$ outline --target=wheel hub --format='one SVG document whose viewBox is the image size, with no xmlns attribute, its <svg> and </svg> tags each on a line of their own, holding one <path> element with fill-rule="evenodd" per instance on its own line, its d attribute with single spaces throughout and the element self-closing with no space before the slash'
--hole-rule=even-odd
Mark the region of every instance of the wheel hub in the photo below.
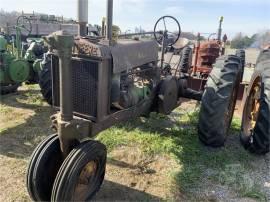
<svg viewBox="0 0 270 202">
<path fill-rule="evenodd" d="M 79 176 L 78 182 L 75 188 L 74 197 L 76 201 L 79 200 L 85 200 L 87 197 L 89 192 L 89 188 L 93 182 L 94 177 L 97 172 L 97 162 L 95 161 L 90 161 L 84 166 Z"/>
<path fill-rule="evenodd" d="M 244 133 L 246 136 L 250 136 L 256 125 L 257 120 L 259 112 L 260 104 L 261 85 L 261 78 L 259 77 L 257 77 L 253 82 L 250 92 L 247 98 L 246 103 L 244 110 L 243 119 L 243 125 Z"/>
<path fill-rule="evenodd" d="M 261 92 L 260 86 L 257 82 L 254 88 L 251 97 L 252 95 L 251 100 L 252 98 L 251 105 L 251 110 L 249 118 L 250 116 L 250 122 L 251 122 L 249 130 L 252 131 L 254 128 L 255 127 L 258 116 L 258 113 L 260 105 L 259 98 L 260 100 L 260 90 Z"/>
</svg>

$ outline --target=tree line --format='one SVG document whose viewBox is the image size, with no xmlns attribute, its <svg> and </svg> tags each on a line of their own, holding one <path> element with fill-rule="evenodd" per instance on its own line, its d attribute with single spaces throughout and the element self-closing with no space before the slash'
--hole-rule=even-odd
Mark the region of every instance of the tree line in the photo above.
<svg viewBox="0 0 270 202">
<path fill-rule="evenodd" d="M 239 33 L 230 41 L 231 48 L 237 49 L 252 48 L 263 48 L 261 47 L 268 45 L 266 44 L 270 44 L 270 30 L 266 30 L 255 34 L 250 37 L 245 35 L 241 33 Z"/>
</svg>

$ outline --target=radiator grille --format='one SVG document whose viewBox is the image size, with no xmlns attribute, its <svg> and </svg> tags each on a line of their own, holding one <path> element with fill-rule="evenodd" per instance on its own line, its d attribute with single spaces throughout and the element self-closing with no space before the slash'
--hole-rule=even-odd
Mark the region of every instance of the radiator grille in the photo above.
<svg viewBox="0 0 270 202">
<path fill-rule="evenodd" d="M 73 111 L 86 117 L 96 117 L 97 111 L 97 94 L 98 68 L 99 64 L 97 61 L 83 60 L 72 59 L 72 91 Z M 59 93 L 59 62 L 57 57 L 53 56 L 52 60 L 53 80 L 53 104 L 57 107 L 59 107 L 60 100 Z"/>
</svg>

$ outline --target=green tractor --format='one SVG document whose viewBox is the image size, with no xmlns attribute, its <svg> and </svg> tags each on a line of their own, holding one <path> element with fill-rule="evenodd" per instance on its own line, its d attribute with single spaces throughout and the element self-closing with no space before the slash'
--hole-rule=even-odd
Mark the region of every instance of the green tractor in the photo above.
<svg viewBox="0 0 270 202">
<path fill-rule="evenodd" d="M 18 17 L 16 26 L 14 27 L 16 30 L 16 39 L 10 42 L 5 35 L 0 35 L 0 94 L 6 94 L 15 92 L 22 82 L 37 83 L 39 79 L 38 75 L 42 68 L 42 54 L 46 51 L 42 45 L 42 42 L 32 40 L 28 48 L 23 48 L 23 44 L 21 38 L 22 32 L 26 32 L 27 36 L 31 33 L 32 27 L 29 19 L 24 16 Z"/>
<path fill-rule="evenodd" d="M 29 66 L 28 62 L 21 58 L 14 56 L 11 52 L 7 50 L 7 40 L 3 37 L 5 36 L 0 36 L 0 90 L 1 94 L 5 94 L 15 92 L 19 86 L 21 82 L 25 81 L 28 77 L 30 69 Z"/>
</svg>

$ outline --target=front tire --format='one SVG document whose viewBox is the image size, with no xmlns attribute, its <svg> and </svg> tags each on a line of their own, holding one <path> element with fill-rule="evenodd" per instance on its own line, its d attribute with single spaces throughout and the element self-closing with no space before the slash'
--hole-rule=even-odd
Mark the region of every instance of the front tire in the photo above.
<svg viewBox="0 0 270 202">
<path fill-rule="evenodd" d="M 106 163 L 106 147 L 102 144 L 96 141 L 91 140 L 82 143 L 73 149 L 67 157 L 63 163 L 57 175 L 56 179 L 54 183 L 52 194 L 51 201 L 89 201 L 96 193 L 99 189 L 104 179 Z"/>
<path fill-rule="evenodd" d="M 26 180 L 27 189 L 30 196 L 33 201 L 46 201 L 50 200 L 51 191 L 55 177 L 59 168 L 61 164 L 61 154 L 59 144 L 59 140 L 57 134 L 55 134 L 47 137 L 36 147 L 31 156 L 27 171 Z"/>
<path fill-rule="evenodd" d="M 199 139 L 205 144 L 209 146 L 216 147 L 223 146 L 226 139 L 231 122 L 233 114 L 236 101 L 238 88 L 240 83 L 240 59 L 232 54 L 228 56 L 222 56 L 216 60 L 216 63 L 209 76 L 205 88 L 202 98 L 201 104 L 201 108 L 199 114 L 199 120 L 198 131 Z"/>
</svg>

